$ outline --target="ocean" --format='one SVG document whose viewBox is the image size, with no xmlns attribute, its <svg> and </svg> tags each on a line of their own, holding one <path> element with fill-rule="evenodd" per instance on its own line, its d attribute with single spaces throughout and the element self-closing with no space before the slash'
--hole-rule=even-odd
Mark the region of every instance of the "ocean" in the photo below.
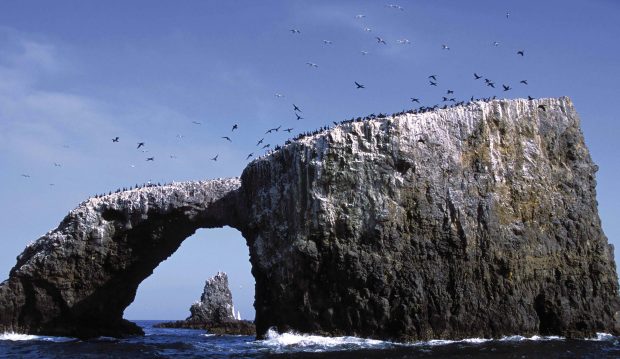
<svg viewBox="0 0 620 359">
<path fill-rule="evenodd" d="M 216 336 L 200 330 L 154 328 L 153 325 L 161 321 L 135 321 L 145 329 L 146 336 L 125 339 L 101 338 L 86 341 L 69 338 L 50 337 L 8 333 L 0 334 L 0 358 L 272 358 L 468 358 L 620 358 L 620 338 L 605 334 L 599 334 L 596 340 L 570 340 L 557 337 L 537 337 L 527 338 L 516 336 L 497 340 L 473 339 L 454 341 L 438 340 L 406 344 L 349 337 L 339 337 L 333 338 L 289 333 L 281 334 L 270 331 L 268 339 L 258 341 L 249 336 Z"/>
</svg>

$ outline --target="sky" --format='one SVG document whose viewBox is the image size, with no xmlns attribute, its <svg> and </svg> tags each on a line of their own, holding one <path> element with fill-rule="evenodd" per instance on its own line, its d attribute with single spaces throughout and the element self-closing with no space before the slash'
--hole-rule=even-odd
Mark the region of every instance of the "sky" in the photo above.
<svg viewBox="0 0 620 359">
<path fill-rule="evenodd" d="M 582 128 L 593 159 L 599 165 L 597 197 L 604 230 L 610 242 L 620 249 L 620 193 L 616 183 L 620 173 L 619 123 L 616 106 L 620 97 L 620 3 L 612 0 L 483 1 L 415 0 L 391 3 L 378 1 L 254 1 L 171 1 L 7 0 L 0 2 L 0 241 L 0 277 L 5 278 L 26 245 L 57 226 L 67 213 L 87 197 L 140 183 L 194 180 L 239 176 L 249 159 L 263 154 L 265 143 L 272 147 L 297 134 L 352 117 L 406 110 L 419 106 L 410 100 L 417 97 L 424 106 L 440 105 L 449 88 L 458 101 L 478 97 L 518 98 L 571 96 L 582 121 Z M 189 315 L 188 307 L 200 297 L 205 280 L 220 270 L 227 271 L 235 304 L 244 319 L 253 319 L 254 287 L 247 246 L 237 229 L 202 229 L 183 243 L 181 248 L 140 285 L 135 302 L 124 312 L 127 319 L 183 319 Z M 495 90 L 474 79 L 473 72 L 495 81 Z M 438 86 L 429 86 L 428 75 L 437 75 Z M 299 106 L 301 119 L 297 119 L 292 104 Z M 280 131 L 264 134 L 268 129 L 280 126 Z M 502 92 L 502 83 L 513 89 Z M 357 90 L 355 82 L 366 86 Z"/>
</svg>

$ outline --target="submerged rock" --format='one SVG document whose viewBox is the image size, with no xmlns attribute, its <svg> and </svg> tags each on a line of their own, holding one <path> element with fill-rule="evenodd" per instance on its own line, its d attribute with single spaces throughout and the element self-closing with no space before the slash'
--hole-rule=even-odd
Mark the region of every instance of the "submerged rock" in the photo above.
<svg viewBox="0 0 620 359">
<path fill-rule="evenodd" d="M 450 339 L 536 334 L 587 337 L 601 331 L 620 335 L 618 283 L 612 248 L 603 233 L 597 211 L 595 183 L 596 165 L 592 162 L 580 129 L 579 119 L 569 98 L 552 99 L 480 101 L 448 109 L 351 121 L 300 139 L 249 164 L 239 179 L 187 183 L 129 191 L 87 201 L 69 214 L 55 231 L 49 232 L 22 253 L 8 280 L 0 284 L 0 329 L 40 334 L 84 336 L 133 334 L 141 331 L 122 320 L 122 310 L 132 302 L 138 284 L 197 229 L 228 225 L 241 231 L 248 244 L 256 286 L 255 303 L 257 336 L 263 336 L 269 328 L 330 335 L 350 335 L 401 340 Z"/>
<path fill-rule="evenodd" d="M 202 294 L 200 300 L 192 305 L 189 310 L 191 314 L 186 320 L 160 323 L 154 326 L 162 328 L 176 328 L 205 329 L 214 334 L 243 335 L 256 335 L 254 323 L 253 322 L 241 319 L 239 312 L 235 313 L 234 307 L 226 273 L 222 272 L 218 272 L 215 276 L 207 280 Z"/>
</svg>

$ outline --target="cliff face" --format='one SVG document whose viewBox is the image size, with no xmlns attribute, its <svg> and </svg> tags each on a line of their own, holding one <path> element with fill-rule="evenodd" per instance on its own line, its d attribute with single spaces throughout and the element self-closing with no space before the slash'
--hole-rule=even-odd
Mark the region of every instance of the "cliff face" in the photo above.
<svg viewBox="0 0 620 359">
<path fill-rule="evenodd" d="M 491 337 L 514 334 L 550 334 L 587 337 L 597 331 L 618 332 L 618 288 L 612 247 L 608 245 L 598 219 L 594 176 L 597 169 L 589 156 L 579 125 L 578 117 L 569 98 L 530 101 L 524 100 L 481 102 L 446 110 L 342 124 L 329 131 L 296 141 L 271 155 L 251 163 L 243 172 L 241 193 L 248 223 L 242 230 L 249 244 L 256 283 L 256 331 L 263 334 L 268 327 L 331 334 L 351 334 L 369 337 L 408 339 Z"/>
<path fill-rule="evenodd" d="M 228 225 L 239 229 L 247 240 L 255 283 L 256 330 L 260 337 L 270 327 L 334 335 L 343 334 L 404 340 L 546 334 L 587 337 L 598 331 L 620 334 L 618 286 L 612 249 L 601 230 L 595 195 L 595 167 L 585 146 L 577 114 L 568 98 L 477 102 L 456 108 L 341 124 L 328 131 L 301 139 L 247 165 L 240 182 L 236 179 L 189 183 L 131 191 L 88 201 L 69 214 L 59 227 L 24 250 L 8 280 L 0 285 L 0 329 L 75 336 L 120 335 L 140 332 L 121 319 L 123 309 L 132 301 L 138 284 L 198 228 Z"/>
<path fill-rule="evenodd" d="M 59 226 L 28 246 L 18 257 L 16 266 L 11 270 L 9 279 L 0 284 L 0 331 L 10 331 L 79 337 L 118 336 L 143 333 L 138 326 L 122 319 L 123 310 L 133 301 L 139 283 L 151 274 L 158 264 L 174 253 L 184 239 L 192 235 L 198 228 L 220 227 L 230 218 L 228 196 L 240 186 L 239 179 L 227 179 L 142 188 L 87 200 L 66 216 Z"/>
</svg>

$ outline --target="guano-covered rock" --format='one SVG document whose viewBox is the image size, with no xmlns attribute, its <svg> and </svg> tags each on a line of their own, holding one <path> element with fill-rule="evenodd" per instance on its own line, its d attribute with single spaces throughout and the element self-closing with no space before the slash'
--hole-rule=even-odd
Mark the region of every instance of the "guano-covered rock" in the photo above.
<svg viewBox="0 0 620 359">
<path fill-rule="evenodd" d="M 138 284 L 188 236 L 198 228 L 228 225 L 240 230 L 248 244 L 256 284 L 255 305 L 258 337 L 271 327 L 331 335 L 349 335 L 406 340 L 540 334 L 585 337 L 601 332 L 620 334 L 618 284 L 612 249 L 603 233 L 597 211 L 595 174 L 597 169 L 586 148 L 576 112 L 568 98 L 555 99 L 478 101 L 453 108 L 345 122 L 331 129 L 301 138 L 249 164 L 238 179 L 189 183 L 149 189 L 160 193 L 152 196 L 136 190 L 84 202 L 55 229 L 24 250 L 8 280 L 0 285 L 0 329 L 37 333 L 80 336 L 133 334 L 140 331 L 121 319 L 122 311 L 133 299 Z"/>
</svg>

